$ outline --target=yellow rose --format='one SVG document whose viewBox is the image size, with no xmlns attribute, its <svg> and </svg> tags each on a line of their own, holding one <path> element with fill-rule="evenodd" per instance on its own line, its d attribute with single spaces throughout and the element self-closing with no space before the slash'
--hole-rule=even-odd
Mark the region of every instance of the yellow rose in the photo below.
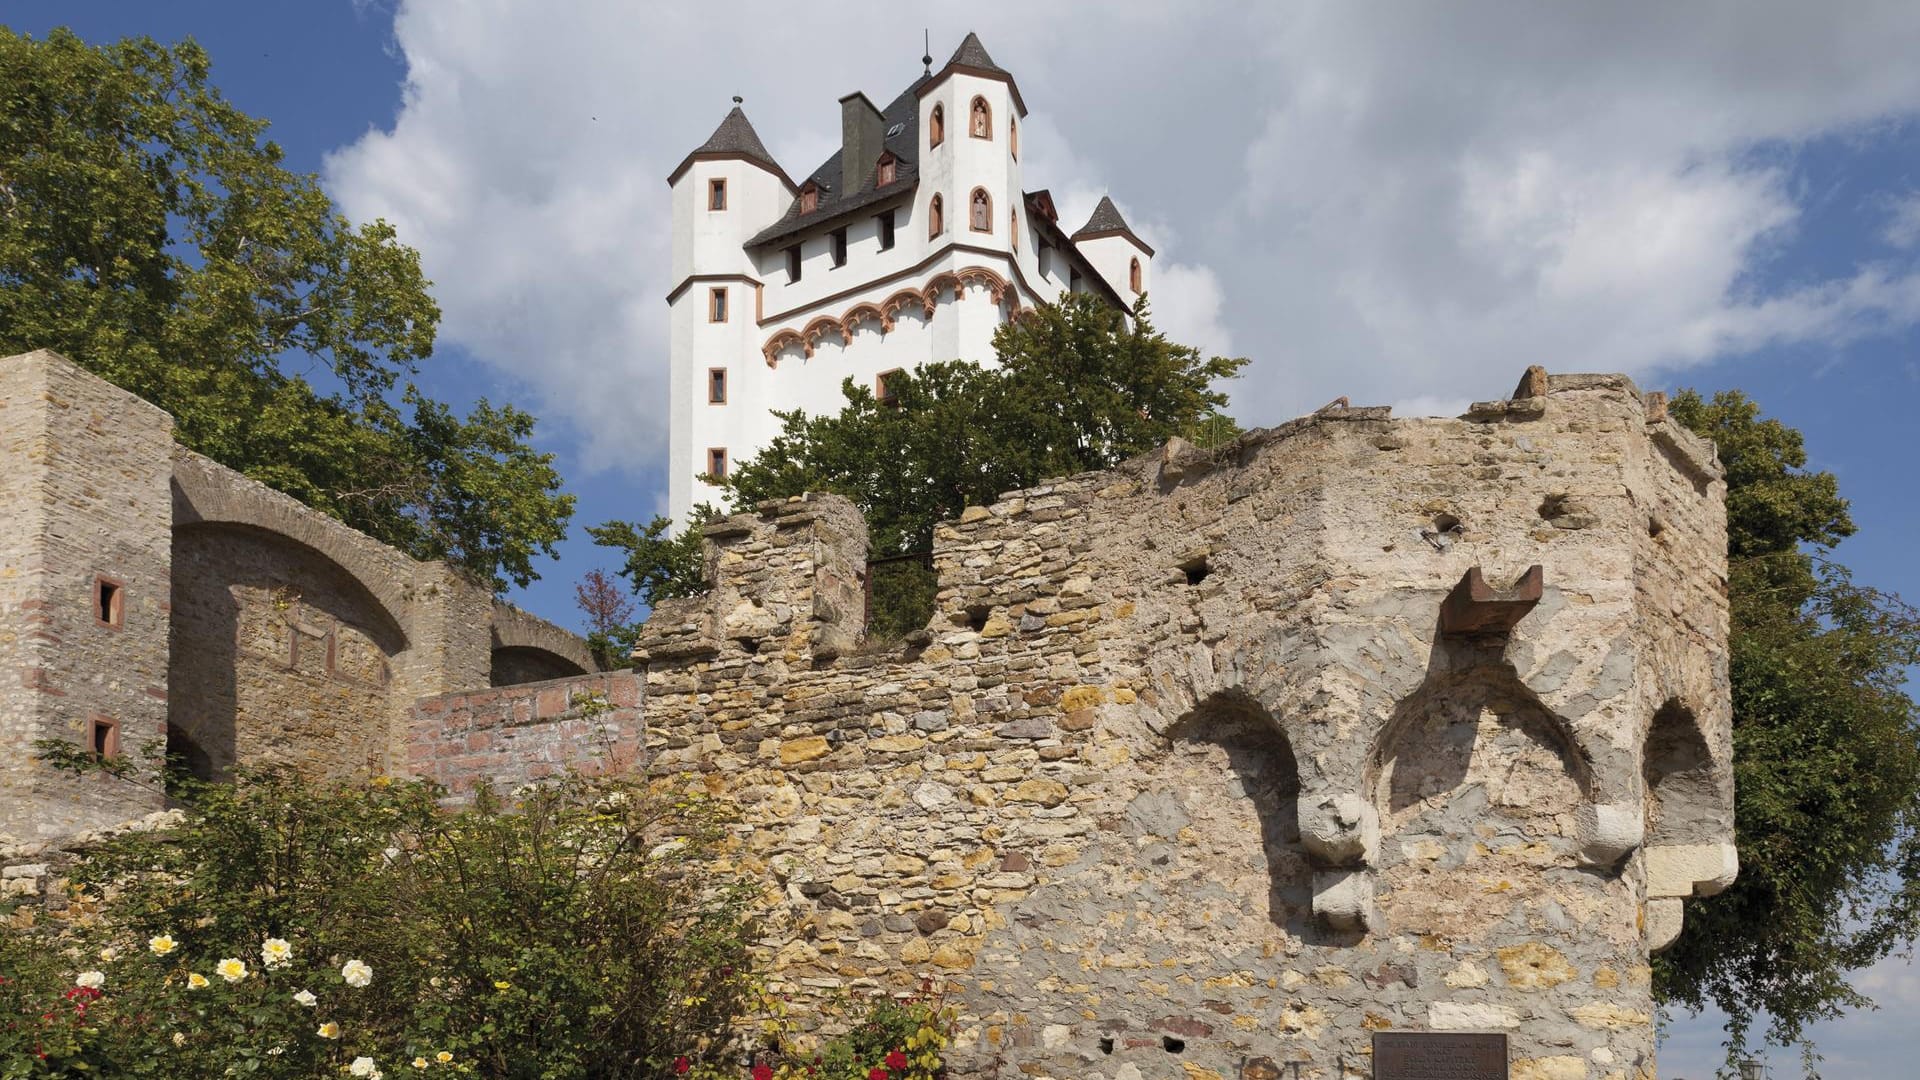
<svg viewBox="0 0 1920 1080">
<path fill-rule="evenodd" d="M 444 1051 L 436 1053 L 435 1060 L 441 1064 L 446 1064 L 450 1063 L 454 1060 L 454 1056 L 450 1052 Z"/>
<path fill-rule="evenodd" d="M 246 978 L 248 973 L 245 963 L 237 958 L 227 958 L 221 960 L 216 967 L 216 973 L 229 983 L 236 983 Z"/>
<path fill-rule="evenodd" d="M 326 1039 L 338 1039 L 340 1035 L 340 1026 L 335 1022 L 325 1022 L 318 1027 L 316 1034 L 320 1037 Z"/>
<path fill-rule="evenodd" d="M 209 985 L 209 981 L 203 976 L 197 973 L 189 973 L 187 980 L 187 984 L 190 989 L 199 989 L 204 988 Z"/>
<path fill-rule="evenodd" d="M 148 946 L 151 953 L 158 957 L 163 957 L 169 954 L 177 948 L 177 943 L 169 935 L 163 934 L 149 939 Z"/>
<path fill-rule="evenodd" d="M 419 1069 L 426 1069 L 430 1064 L 424 1057 L 416 1056 L 411 1063 L 414 1068 Z"/>
<path fill-rule="evenodd" d="M 500 990 L 503 991 L 509 989 L 511 985 L 508 981 L 500 980 L 496 980 L 493 984 L 496 990 Z"/>
</svg>

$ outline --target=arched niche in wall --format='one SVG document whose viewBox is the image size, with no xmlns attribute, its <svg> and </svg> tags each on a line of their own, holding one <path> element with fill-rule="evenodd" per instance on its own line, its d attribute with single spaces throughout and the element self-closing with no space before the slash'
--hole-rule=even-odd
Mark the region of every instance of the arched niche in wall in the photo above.
<svg viewBox="0 0 1920 1080">
<path fill-rule="evenodd" d="M 1547 934 L 1560 930 L 1540 901 L 1562 886 L 1548 884 L 1548 876 L 1579 867 L 1580 846 L 1575 813 L 1590 795 L 1591 770 L 1563 722 L 1541 703 L 1504 663 L 1490 662 L 1432 676 L 1396 706 L 1377 743 L 1367 777 L 1381 826 L 1376 882 L 1384 928 L 1391 934 L 1442 943 L 1483 939 L 1495 932 Z M 1576 890 L 1600 887 L 1597 881 L 1565 884 Z"/>
<path fill-rule="evenodd" d="M 1719 840 L 1726 834 L 1720 823 L 1724 815 L 1722 793 L 1709 746 L 1693 712 L 1677 700 L 1670 700 L 1651 718 L 1642 757 L 1642 775 L 1645 786 L 1645 842 L 1649 845 L 1675 845 Z"/>
<path fill-rule="evenodd" d="M 1205 920 L 1227 933 L 1246 934 L 1251 941 L 1277 930 L 1299 935 L 1311 917 L 1311 870 L 1301 847 L 1298 822 L 1299 772 L 1291 745 L 1278 721 L 1245 691 L 1230 688 L 1209 695 L 1167 728 L 1168 752 L 1159 760 L 1142 764 L 1152 775 L 1152 786 L 1134 798 L 1127 809 L 1128 832 L 1136 839 L 1168 844 L 1163 885 L 1170 905 L 1186 907 L 1184 918 Z M 1268 925 L 1246 924 L 1250 913 Z"/>
<path fill-rule="evenodd" d="M 490 685 L 497 687 L 544 681 L 586 674 L 586 670 L 576 661 L 537 646 L 514 645 L 494 648 L 491 652 Z"/>
<path fill-rule="evenodd" d="M 173 529 L 169 625 L 168 723 L 179 732 L 173 741 L 203 758 L 205 775 L 224 780 L 235 765 L 291 764 L 318 774 L 345 774 L 383 766 L 391 707 L 390 686 L 393 664 L 409 643 L 397 619 L 360 577 L 322 552 L 284 534 L 249 525 L 198 522 Z"/>
</svg>

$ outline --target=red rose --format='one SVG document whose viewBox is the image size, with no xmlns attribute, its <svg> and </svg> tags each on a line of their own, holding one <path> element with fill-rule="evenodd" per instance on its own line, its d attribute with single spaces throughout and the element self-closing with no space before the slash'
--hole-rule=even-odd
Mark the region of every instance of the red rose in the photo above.
<svg viewBox="0 0 1920 1080">
<path fill-rule="evenodd" d="M 884 1062 L 888 1069 L 905 1072 L 909 1063 L 907 1056 L 901 1050 L 895 1050 L 887 1055 Z"/>
<path fill-rule="evenodd" d="M 691 1067 L 689 1059 L 685 1056 L 681 1056 L 676 1058 L 673 1064 L 674 1071 L 677 1075 L 689 1073 Z"/>
<path fill-rule="evenodd" d="M 875 1067 L 868 1073 L 868 1080 L 889 1080 L 889 1073 L 887 1069 L 883 1067 Z"/>
<path fill-rule="evenodd" d="M 751 1075 L 753 1080 L 772 1080 L 773 1076 L 773 1070 L 771 1066 L 765 1063 L 759 1063 L 753 1067 Z"/>
</svg>

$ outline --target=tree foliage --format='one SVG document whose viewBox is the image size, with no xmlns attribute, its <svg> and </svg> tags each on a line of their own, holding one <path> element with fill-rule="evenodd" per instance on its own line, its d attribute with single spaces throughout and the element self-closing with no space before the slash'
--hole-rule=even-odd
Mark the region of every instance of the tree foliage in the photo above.
<svg viewBox="0 0 1920 1080">
<path fill-rule="evenodd" d="M 339 215 L 314 176 L 289 172 L 262 121 L 235 109 L 209 82 L 210 59 L 193 41 L 167 47 L 141 37 L 95 48 L 60 29 L 41 42 L 0 27 L 0 354 L 51 348 L 173 414 L 180 442 L 420 558 L 451 560 L 497 588 L 533 579 L 533 556 L 553 553 L 573 509 L 548 456 L 530 450 L 531 416 L 481 400 L 464 419 L 404 381 L 431 352 L 439 314 L 415 253 L 382 220 L 355 227 Z"/>
<path fill-rule="evenodd" d="M 1807 1024 L 1867 1003 L 1846 976 L 1911 943 L 1920 929 L 1920 716 L 1904 688 L 1904 668 L 1920 661 L 1920 615 L 1897 598 L 1857 584 L 1828 551 L 1856 530 L 1833 474 L 1808 471 L 1801 433 L 1761 415 L 1758 406 L 1739 392 L 1721 392 L 1708 401 L 1690 390 L 1675 397 L 1670 410 L 1684 425 L 1716 442 L 1727 473 L 1737 840 L 1742 868 L 1736 884 L 1715 899 L 1688 902 L 1685 931 L 1673 949 L 1656 959 L 1657 988 L 1664 999 L 1693 1009 L 1711 1002 L 1729 1014 L 1733 1047 L 1742 1046 L 1758 1012 L 1770 1017 L 1767 1038 L 1783 1045 L 1803 1040 Z"/>
<path fill-rule="evenodd" d="M 1227 397 L 1213 383 L 1237 374 L 1245 359 L 1213 357 L 1170 341 L 1153 327 L 1144 295 L 1129 315 L 1090 295 L 1069 293 L 1056 305 L 1042 305 L 1001 326 L 995 335 L 996 368 L 964 360 L 931 363 L 888 378 L 886 401 L 850 378 L 842 384 L 846 403 L 838 414 L 810 416 L 801 411 L 777 412 L 783 429 L 770 445 L 723 480 L 734 509 L 806 492 L 835 492 L 850 498 L 866 515 L 874 558 L 929 551 L 935 523 L 1047 478 L 1107 467 L 1180 434 L 1208 444 L 1233 437 L 1239 428 L 1221 412 Z M 706 588 L 697 528 L 674 536 L 670 519 L 658 517 L 643 528 L 618 520 L 589 530 L 598 543 L 625 549 L 628 559 L 622 572 L 646 601 L 698 593 Z M 876 579 L 873 629 L 885 636 L 911 629 L 916 611 L 922 623 L 933 584 L 930 572 L 909 562 Z"/>
</svg>

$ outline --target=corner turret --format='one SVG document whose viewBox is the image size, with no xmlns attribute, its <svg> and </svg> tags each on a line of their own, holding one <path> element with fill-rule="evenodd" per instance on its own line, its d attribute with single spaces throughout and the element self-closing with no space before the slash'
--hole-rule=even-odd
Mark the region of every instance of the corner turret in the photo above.
<svg viewBox="0 0 1920 1080">
<path fill-rule="evenodd" d="M 1126 302 L 1131 303 L 1150 288 L 1151 261 L 1155 251 L 1133 232 L 1110 197 L 1104 194 L 1087 223 L 1071 236 L 1076 247 Z"/>
</svg>

